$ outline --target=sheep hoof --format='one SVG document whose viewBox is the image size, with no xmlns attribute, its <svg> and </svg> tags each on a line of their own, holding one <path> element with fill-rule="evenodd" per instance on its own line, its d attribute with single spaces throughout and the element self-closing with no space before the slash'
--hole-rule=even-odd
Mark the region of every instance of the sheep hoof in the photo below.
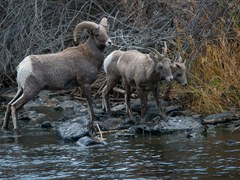
<svg viewBox="0 0 240 180">
<path fill-rule="evenodd" d="M 2 129 L 5 130 L 9 130 L 9 128 L 5 126 L 2 126 Z"/>
</svg>

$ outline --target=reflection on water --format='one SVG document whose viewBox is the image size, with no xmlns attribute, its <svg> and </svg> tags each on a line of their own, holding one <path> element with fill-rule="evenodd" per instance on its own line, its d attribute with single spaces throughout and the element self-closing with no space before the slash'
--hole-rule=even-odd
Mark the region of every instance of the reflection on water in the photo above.
<svg viewBox="0 0 240 180">
<path fill-rule="evenodd" d="M 122 140 L 114 139 L 114 135 L 107 136 L 108 145 L 102 146 L 98 146 L 85 148 L 72 144 L 67 144 L 57 139 L 54 131 L 42 131 L 37 127 L 33 128 L 25 128 L 17 135 L 12 132 L 0 131 L 0 178 L 5 179 L 93 179 L 97 178 L 114 179 L 154 179 L 161 178 L 165 179 L 180 178 L 195 179 L 199 178 L 238 177 L 240 173 L 240 139 L 238 131 L 232 133 L 222 128 L 209 129 L 207 136 L 199 136 L 188 139 L 185 133 L 159 136 L 140 136 L 135 138 Z"/>
</svg>

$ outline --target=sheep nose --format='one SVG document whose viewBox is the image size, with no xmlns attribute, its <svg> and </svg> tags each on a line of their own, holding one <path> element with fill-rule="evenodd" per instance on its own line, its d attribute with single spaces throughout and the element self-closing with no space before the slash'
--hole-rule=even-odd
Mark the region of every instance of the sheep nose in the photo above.
<svg viewBox="0 0 240 180">
<path fill-rule="evenodd" d="M 112 45 L 112 41 L 111 40 L 107 40 L 106 45 L 107 46 L 111 46 Z"/>
<path fill-rule="evenodd" d="M 173 76 L 169 77 L 168 81 L 171 82 L 173 81 Z"/>
</svg>

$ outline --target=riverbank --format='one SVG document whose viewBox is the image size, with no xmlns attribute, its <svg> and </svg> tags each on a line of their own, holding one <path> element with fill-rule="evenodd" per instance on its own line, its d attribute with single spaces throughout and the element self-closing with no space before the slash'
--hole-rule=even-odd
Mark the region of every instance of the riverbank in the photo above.
<svg viewBox="0 0 240 180">
<path fill-rule="evenodd" d="M 161 120 L 156 112 L 155 102 L 151 101 L 148 102 L 148 108 L 146 116 L 146 124 L 140 124 L 140 103 L 138 99 L 131 99 L 132 107 L 136 121 L 135 123 L 129 119 L 125 112 L 125 107 L 123 101 L 112 103 L 113 116 L 108 115 L 102 110 L 101 99 L 94 99 L 95 106 L 94 109 L 98 120 L 94 122 L 95 135 L 110 133 L 114 133 L 119 137 L 130 137 L 143 134 L 148 135 L 159 135 L 177 133 L 181 132 L 186 134 L 189 138 L 207 133 L 208 125 L 212 125 L 222 123 L 228 123 L 232 124 L 232 130 L 237 129 L 240 124 L 239 113 L 233 112 L 226 112 L 205 116 L 188 111 L 184 109 L 180 105 L 174 104 L 168 101 L 162 101 L 167 117 L 166 121 Z M 58 93 L 53 94 L 49 91 L 42 91 L 37 97 L 28 103 L 20 110 L 19 117 L 20 129 L 23 128 L 30 127 L 39 128 L 45 131 L 54 130 L 60 139 L 69 140 L 74 142 L 85 136 L 88 136 L 88 122 L 89 124 L 87 108 L 85 100 L 78 100 L 70 95 L 61 95 L 62 93 L 56 94 Z M 7 104 L 14 95 L 16 91 L 6 91 L 1 95 L 1 108 L 0 119 L 3 119 L 5 109 Z M 12 129 L 12 124 L 9 125 Z"/>
</svg>

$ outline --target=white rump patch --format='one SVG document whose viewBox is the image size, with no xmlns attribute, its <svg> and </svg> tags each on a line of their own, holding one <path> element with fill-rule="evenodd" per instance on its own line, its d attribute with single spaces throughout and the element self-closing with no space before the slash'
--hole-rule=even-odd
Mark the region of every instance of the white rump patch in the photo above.
<svg viewBox="0 0 240 180">
<path fill-rule="evenodd" d="M 21 61 L 17 68 L 17 81 L 19 85 L 20 85 L 23 89 L 27 78 L 32 74 L 32 64 L 30 56 L 28 56 L 22 61 Z"/>
<path fill-rule="evenodd" d="M 112 60 L 113 55 L 115 51 L 114 51 L 108 55 L 105 59 L 103 65 L 105 73 L 107 73 L 107 69 L 110 64 Z"/>
</svg>

